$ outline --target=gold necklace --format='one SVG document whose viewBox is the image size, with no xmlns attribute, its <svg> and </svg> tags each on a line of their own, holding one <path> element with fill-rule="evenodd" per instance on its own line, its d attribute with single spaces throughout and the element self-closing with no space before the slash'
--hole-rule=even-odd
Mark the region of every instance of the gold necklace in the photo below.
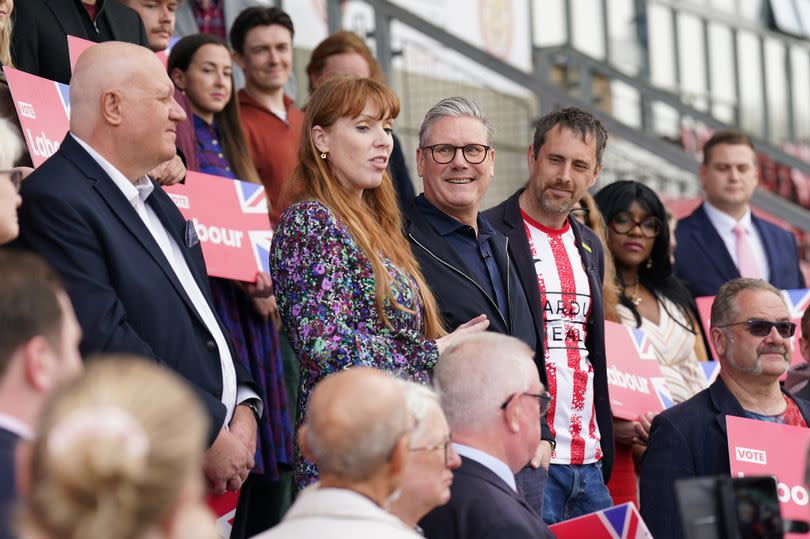
<svg viewBox="0 0 810 539">
<path fill-rule="evenodd" d="M 623 288 L 623 292 L 628 299 L 632 302 L 634 306 L 638 307 L 642 302 L 642 298 L 639 294 L 639 278 L 637 275 L 633 286 L 633 291 L 632 295 L 627 295 L 625 286 Z"/>
</svg>

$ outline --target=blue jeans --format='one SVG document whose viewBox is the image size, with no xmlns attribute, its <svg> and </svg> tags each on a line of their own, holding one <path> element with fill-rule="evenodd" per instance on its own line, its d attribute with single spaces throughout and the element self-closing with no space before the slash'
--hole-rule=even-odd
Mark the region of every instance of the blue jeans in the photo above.
<svg viewBox="0 0 810 539">
<path fill-rule="evenodd" d="M 542 518 L 545 486 L 547 481 L 548 473 L 546 469 L 542 467 L 535 469 L 528 465 L 518 472 L 515 476 L 517 486 L 519 492 L 536 513 L 538 517 Z"/>
<path fill-rule="evenodd" d="M 601 462 L 584 465 L 571 465 L 551 464 L 549 470 L 548 477 L 544 492 L 543 519 L 548 525 L 610 507 L 613 503 L 603 479 Z"/>
</svg>

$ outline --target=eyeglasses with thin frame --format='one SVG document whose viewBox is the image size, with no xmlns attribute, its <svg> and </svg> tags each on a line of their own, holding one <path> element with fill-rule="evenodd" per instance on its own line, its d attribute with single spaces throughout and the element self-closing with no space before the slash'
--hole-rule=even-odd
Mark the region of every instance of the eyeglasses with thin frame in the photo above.
<svg viewBox="0 0 810 539">
<path fill-rule="evenodd" d="M 655 238 L 660 234 L 663 226 L 661 220 L 654 216 L 651 216 L 641 221 L 635 220 L 631 214 L 627 211 L 616 214 L 610 221 L 610 226 L 616 233 L 623 234 L 629 234 L 637 225 L 641 231 L 642 236 L 649 238 Z"/>
<path fill-rule="evenodd" d="M 777 332 L 781 337 L 786 339 L 793 336 L 796 328 L 796 324 L 788 321 L 780 321 L 774 322 L 762 319 L 749 319 L 749 320 L 721 325 L 714 327 L 722 328 L 739 325 L 747 325 L 746 329 L 752 336 L 759 337 L 764 337 L 770 334 L 772 328 L 776 328 Z"/>
<path fill-rule="evenodd" d="M 449 435 L 445 440 L 439 443 L 433 445 L 417 447 L 413 447 L 409 448 L 409 451 L 435 451 L 440 449 L 444 449 L 444 461 L 445 465 L 449 465 L 450 452 L 450 448 L 452 444 L 452 440 Z"/>
<path fill-rule="evenodd" d="M 588 217 L 590 212 L 589 208 L 583 207 L 576 207 L 578 208 L 573 208 L 570 210 L 570 214 L 575 217 L 580 217 L 584 219 Z"/>
<path fill-rule="evenodd" d="M 8 175 L 9 178 L 16 191 L 19 192 L 23 178 L 23 174 L 21 170 L 17 169 L 10 169 L 8 170 L 0 170 L 0 175 Z"/>
<path fill-rule="evenodd" d="M 500 409 L 504 411 L 511 401 L 516 397 L 523 396 L 527 396 L 532 397 L 538 399 L 540 406 L 541 417 L 545 415 L 548 411 L 550 404 L 551 398 L 550 394 L 546 392 L 542 394 L 538 394 L 527 392 L 520 393 L 515 393 L 509 396 L 509 398 L 501 405 Z"/>
<path fill-rule="evenodd" d="M 420 147 L 421 150 L 430 150 L 432 157 L 437 164 L 447 164 L 453 161 L 458 150 L 461 150 L 464 158 L 469 164 L 480 164 L 486 159 L 490 146 L 479 144 L 469 144 L 462 146 L 456 146 L 449 144 L 436 144 L 428 146 Z"/>
</svg>

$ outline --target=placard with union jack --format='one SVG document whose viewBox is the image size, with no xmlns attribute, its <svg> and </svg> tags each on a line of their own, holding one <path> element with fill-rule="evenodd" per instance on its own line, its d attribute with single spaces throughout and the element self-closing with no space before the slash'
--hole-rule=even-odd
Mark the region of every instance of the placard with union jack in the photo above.
<svg viewBox="0 0 810 539">
<path fill-rule="evenodd" d="M 660 367 L 648 338 L 642 330 L 607 321 L 605 321 L 605 337 L 607 369 L 611 408 L 616 417 L 634 421 L 647 412 L 659 412 L 671 406 L 672 400 Z"/>
<path fill-rule="evenodd" d="M 548 526 L 557 539 L 652 539 L 652 536 L 635 506 L 630 501 L 623 504 Z"/>
<path fill-rule="evenodd" d="M 193 225 L 196 236 L 192 243 L 198 239 L 201 244 L 209 276 L 221 277 L 249 282 L 253 282 L 258 271 L 269 271 L 269 253 L 272 237 L 264 188 L 260 185 L 189 171 L 184 184 L 177 184 L 164 188 L 183 214 Z"/>
</svg>

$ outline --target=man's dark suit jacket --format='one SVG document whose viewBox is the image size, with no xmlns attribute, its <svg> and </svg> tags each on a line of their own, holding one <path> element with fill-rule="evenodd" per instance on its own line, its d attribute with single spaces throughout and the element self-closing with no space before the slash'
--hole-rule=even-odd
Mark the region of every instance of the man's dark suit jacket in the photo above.
<svg viewBox="0 0 810 539">
<path fill-rule="evenodd" d="M 0 523 L 0 539 L 11 539 L 15 537 L 12 533 L 10 525 L 13 521 L 12 514 L 18 498 L 16 490 L 15 451 L 19 438 L 16 434 L 0 427 L 0 479 Z"/>
<path fill-rule="evenodd" d="M 66 36 L 70 35 L 97 42 L 113 40 L 133 43 L 148 47 L 148 39 L 139 15 L 133 10 L 120 4 L 115 0 L 105 0 L 94 24 L 78 0 L 23 0 L 15 3 L 12 15 L 15 30 L 12 34 L 12 57 L 16 68 L 35 75 L 66 84 L 71 80 L 71 70 Z"/>
<path fill-rule="evenodd" d="M 682 478 L 730 474 L 730 468 L 726 427 L 726 416 L 745 417 L 745 411 L 724 383 L 720 377 L 713 384 L 690 399 L 661 413 L 653 420 L 647 449 L 642 462 L 640 484 L 640 500 L 641 514 L 655 539 L 681 539 L 683 534 L 674 487 L 675 480 Z M 805 420 L 810 424 L 810 403 L 794 398 Z"/>
<path fill-rule="evenodd" d="M 604 334 L 604 311 L 602 295 L 602 285 L 604 273 L 604 255 L 600 240 L 591 230 L 572 218 L 569 219 L 591 290 L 591 309 L 587 328 L 586 347 L 589 353 L 588 357 L 594 369 L 594 405 L 601 438 L 601 447 L 603 452 L 602 467 L 603 476 L 606 484 L 611 474 L 614 456 L 614 443 L 612 421 L 608 389 Z M 517 271 L 528 297 L 534 320 L 540 324 L 539 342 L 542 343 L 544 322 L 536 271 L 519 204 L 520 189 L 508 199 L 484 213 L 492 225 L 509 239 L 510 248 Z"/>
<path fill-rule="evenodd" d="M 155 240 L 122 191 L 69 133 L 57 152 L 28 177 L 22 187 L 23 204 L 20 210 L 20 244 L 40 254 L 60 273 L 84 333 L 80 348 L 82 355 L 122 352 L 153 358 L 186 378 L 196 390 L 211 419 L 211 443 L 224 423 L 226 409 L 220 400 L 223 388 L 219 349 Z M 213 305 L 200 244 L 188 246 L 190 227 L 166 193 L 157 186 L 147 201 L 181 250 L 195 280 L 209 304 Z M 252 384 L 249 373 L 235 360 L 237 384 Z M 230 335 L 222 328 L 227 341 Z"/>
<path fill-rule="evenodd" d="M 497 475 L 486 467 L 475 461 L 462 456 L 462 464 L 454 473 L 450 501 L 445 505 L 432 510 L 419 523 L 427 539 L 474 539 L 479 538 L 540 539 L 553 537 L 546 525 L 523 498 L 514 491 Z"/>
<path fill-rule="evenodd" d="M 722 285 L 731 280 L 740 277 L 739 271 L 720 236 L 710 221 L 703 204 L 691 214 L 678 222 L 676 230 L 675 273 L 686 285 L 694 297 L 715 296 Z M 796 241 L 791 233 L 752 214 L 751 219 L 762 240 L 770 271 L 769 282 L 779 289 L 805 288 L 804 279 L 799 268 Z"/>
</svg>

